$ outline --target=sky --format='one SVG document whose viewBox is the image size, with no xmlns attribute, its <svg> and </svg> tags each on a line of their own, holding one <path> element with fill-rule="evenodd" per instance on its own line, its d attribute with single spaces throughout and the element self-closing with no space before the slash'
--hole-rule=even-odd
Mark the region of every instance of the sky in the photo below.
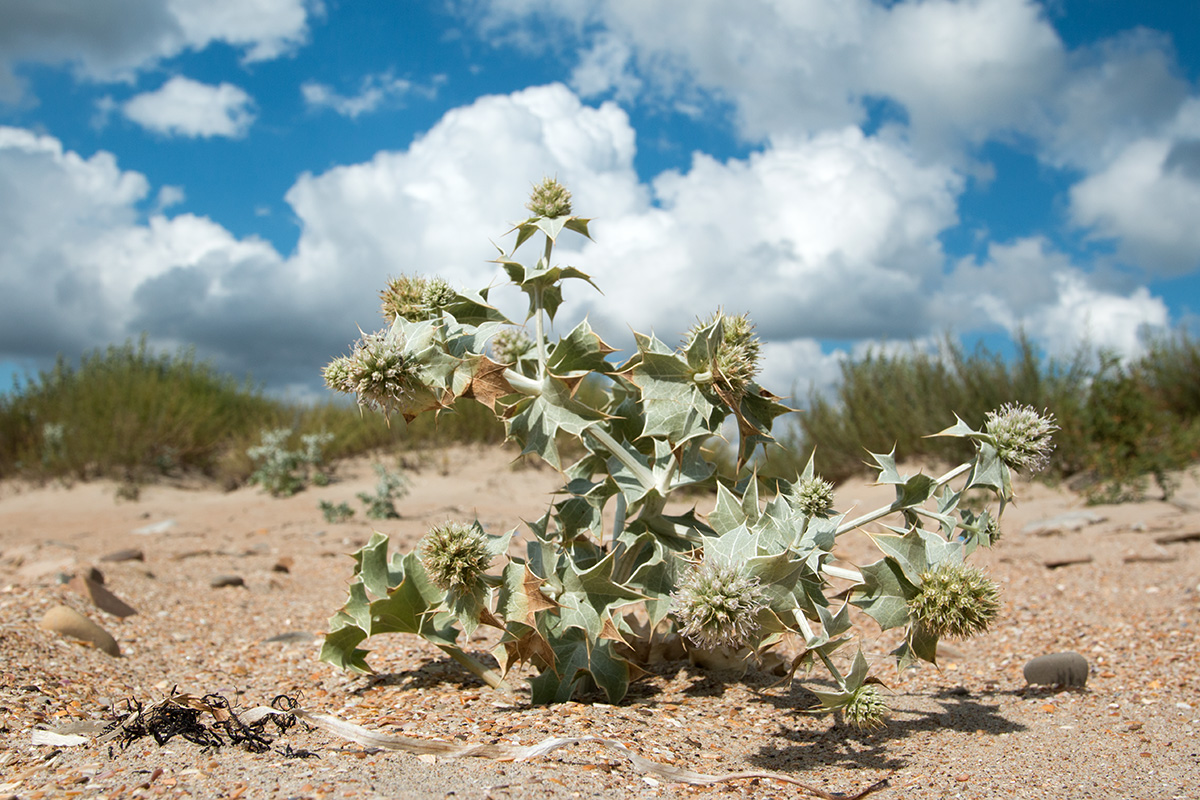
<svg viewBox="0 0 1200 800">
<path fill-rule="evenodd" d="M 440 275 L 461 288 L 502 283 L 494 260 L 536 181 L 554 175 L 573 192 L 575 213 L 592 218 L 593 241 L 562 239 L 555 258 L 592 274 L 603 295 L 580 282 L 570 285 L 555 330 L 564 334 L 585 316 L 612 346 L 629 348 L 633 329 L 671 341 L 717 308 L 751 315 L 765 343 L 762 384 L 782 395 L 832 384 L 842 360 L 878 347 L 934 345 L 946 336 L 999 349 L 1022 331 L 1049 356 L 1069 356 L 1083 345 L 1134 357 L 1156 336 L 1196 328 L 1200 306 L 1200 0 L 739 0 L 430 0 L 5 0 L 0 5 L 0 371 L 20 376 L 95 349 L 145 337 L 157 349 L 194 348 L 196 355 L 285 397 L 321 397 L 320 369 L 364 332 L 382 328 L 377 294 L 390 275 Z M 492 297 L 519 317 L 522 299 L 497 288 Z"/>
</svg>

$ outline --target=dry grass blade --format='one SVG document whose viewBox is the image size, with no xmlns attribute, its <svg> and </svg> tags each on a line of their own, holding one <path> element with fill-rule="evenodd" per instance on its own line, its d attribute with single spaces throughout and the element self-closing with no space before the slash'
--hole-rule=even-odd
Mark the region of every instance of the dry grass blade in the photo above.
<svg viewBox="0 0 1200 800">
<path fill-rule="evenodd" d="M 345 721 L 331 715 L 295 709 L 291 713 L 302 721 L 340 737 L 367 747 L 425 755 L 440 755 L 453 758 L 481 757 L 499 760 L 526 761 L 542 757 L 562 747 L 575 744 L 594 743 L 625 758 L 638 770 L 672 782 L 703 786 L 740 780 L 773 780 L 793 785 L 814 796 L 828 800 L 858 800 L 888 785 L 887 777 L 855 794 L 833 794 L 807 784 L 787 775 L 772 772 L 756 771 L 711 775 L 653 761 L 640 756 L 615 740 L 592 736 L 573 738 L 551 737 L 528 747 L 482 744 L 458 745 L 446 742 L 380 733 Z"/>
</svg>

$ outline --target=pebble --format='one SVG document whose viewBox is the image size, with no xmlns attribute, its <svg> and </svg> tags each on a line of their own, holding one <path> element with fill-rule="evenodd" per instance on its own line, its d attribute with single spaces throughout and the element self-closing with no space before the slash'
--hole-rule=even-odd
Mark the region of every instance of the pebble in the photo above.
<svg viewBox="0 0 1200 800">
<path fill-rule="evenodd" d="M 1023 671 L 1027 683 L 1035 685 L 1059 685 L 1071 687 L 1085 687 L 1089 674 L 1089 665 L 1084 656 L 1075 652 L 1063 652 L 1036 657 L 1027 662 Z"/>
<path fill-rule="evenodd" d="M 100 558 L 100 562 L 114 562 L 112 563 L 131 561 L 145 561 L 144 553 L 141 549 L 135 548 L 126 548 L 109 553 Z"/>
<path fill-rule="evenodd" d="M 92 644 L 97 648 L 114 657 L 120 657 L 120 649 L 115 639 L 108 632 L 85 616 L 66 605 L 57 605 L 46 612 L 39 624 L 43 628 L 57 633 L 63 636 Z"/>
<path fill-rule="evenodd" d="M 132 531 L 133 534 L 142 535 L 149 535 L 165 533 L 177 525 L 175 519 L 167 519 L 162 521 L 137 528 Z"/>
<path fill-rule="evenodd" d="M 95 606 L 101 610 L 120 618 L 131 616 L 137 613 L 135 609 L 115 595 L 104 586 L 102 581 L 98 582 L 88 575 L 77 575 L 67 584 L 69 588 L 87 599 Z"/>
<path fill-rule="evenodd" d="M 245 586 L 245 581 L 241 576 L 233 575 L 220 575 L 211 579 L 210 583 L 210 587 L 215 588 L 234 587 Z"/>
<path fill-rule="evenodd" d="M 1094 512 L 1088 511 L 1072 511 L 1039 521 L 1031 521 L 1022 528 L 1022 534 L 1043 536 L 1058 535 L 1065 531 L 1074 532 L 1088 526 L 1105 522 L 1107 518 Z"/>
</svg>

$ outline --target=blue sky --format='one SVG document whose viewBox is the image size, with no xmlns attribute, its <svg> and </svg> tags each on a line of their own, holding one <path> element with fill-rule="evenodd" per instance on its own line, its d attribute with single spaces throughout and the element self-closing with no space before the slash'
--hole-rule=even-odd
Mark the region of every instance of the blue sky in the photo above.
<svg viewBox="0 0 1200 800">
<path fill-rule="evenodd" d="M 5 0 L 0 18 L 0 366 L 19 372 L 145 334 L 157 348 L 191 347 L 223 368 L 297 397 L 319 392 L 319 369 L 364 330 L 381 327 L 376 296 L 388 275 L 419 271 L 475 288 L 499 279 L 490 259 L 535 181 L 555 174 L 574 192 L 577 212 L 595 218 L 594 241 L 559 248 L 562 259 L 593 273 L 605 295 L 575 290 L 559 315 L 566 327 L 585 315 L 616 346 L 628 346 L 630 327 L 671 339 L 718 306 L 751 313 L 767 343 L 764 384 L 781 392 L 835 380 L 840 360 L 882 343 L 937 343 L 945 333 L 998 346 L 1022 329 L 1049 354 L 1068 355 L 1084 341 L 1132 356 L 1154 335 L 1195 324 L 1200 307 L 1200 3 L 1093 0 L 934 0 L 876 3 L 866 0 L 610 3 L 582 0 L 460 0 L 442 3 L 329 0 Z"/>
</svg>

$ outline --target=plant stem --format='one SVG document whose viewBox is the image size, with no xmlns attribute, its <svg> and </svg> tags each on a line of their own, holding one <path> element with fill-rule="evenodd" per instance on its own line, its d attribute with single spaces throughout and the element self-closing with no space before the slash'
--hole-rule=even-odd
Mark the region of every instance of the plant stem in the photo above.
<svg viewBox="0 0 1200 800">
<path fill-rule="evenodd" d="M 616 506 L 614 514 L 612 537 L 612 542 L 615 549 L 619 537 L 624 528 L 626 519 L 627 504 L 623 492 L 618 491 L 616 498 Z"/>
<path fill-rule="evenodd" d="M 538 350 L 538 378 L 544 378 L 546 372 L 547 356 L 543 319 L 543 285 L 539 282 L 535 287 L 534 297 L 535 311 L 535 326 Z M 543 258 L 544 268 L 549 269 L 554 240 L 547 234 L 546 239 Z"/>
<path fill-rule="evenodd" d="M 597 425 L 592 425 L 586 429 L 586 433 L 592 436 L 626 467 L 632 472 L 642 486 L 648 490 L 655 487 L 655 481 L 652 473 L 642 464 L 638 461 L 619 443 L 606 431 Z"/>
<path fill-rule="evenodd" d="M 841 525 L 835 532 L 836 536 L 861 527 L 897 511 L 902 510 L 903 507 L 894 503 L 888 506 L 882 507 Z M 971 468 L 971 463 L 967 462 L 954 468 L 935 480 L 935 486 L 941 486 L 959 476 Z"/>
<path fill-rule="evenodd" d="M 497 672 L 489 668 L 456 646 L 439 644 L 438 647 L 456 661 L 482 680 L 492 688 L 507 693 L 512 693 L 512 689 Z"/>
<path fill-rule="evenodd" d="M 521 374 L 508 367 L 503 374 L 511 387 L 519 393 L 528 396 L 536 397 L 542 395 L 542 383 L 538 380 L 533 379 Z"/>
</svg>

